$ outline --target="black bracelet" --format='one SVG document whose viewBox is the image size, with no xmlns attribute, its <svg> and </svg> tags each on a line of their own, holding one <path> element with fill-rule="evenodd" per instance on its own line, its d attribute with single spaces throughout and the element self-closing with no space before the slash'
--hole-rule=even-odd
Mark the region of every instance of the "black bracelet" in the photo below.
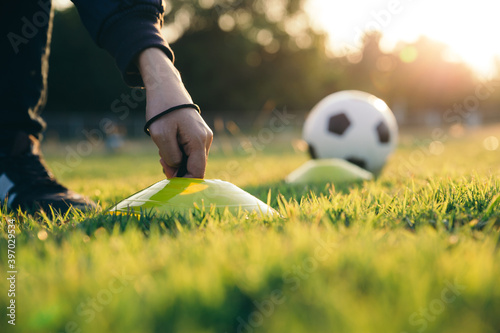
<svg viewBox="0 0 500 333">
<path fill-rule="evenodd" d="M 200 107 L 196 104 L 183 104 L 181 105 L 175 106 L 164 111 L 156 115 L 147 121 L 144 127 L 144 131 L 149 137 L 150 135 L 149 130 L 149 126 L 155 121 L 161 117 L 173 111 L 185 108 L 192 108 L 196 110 L 201 114 L 201 112 Z"/>
</svg>

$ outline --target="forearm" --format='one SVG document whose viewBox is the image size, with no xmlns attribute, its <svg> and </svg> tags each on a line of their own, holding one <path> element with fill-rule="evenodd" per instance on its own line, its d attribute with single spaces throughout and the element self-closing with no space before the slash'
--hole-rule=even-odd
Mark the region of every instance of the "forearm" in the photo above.
<svg viewBox="0 0 500 333">
<path fill-rule="evenodd" d="M 178 70 L 174 66 L 172 62 L 165 54 L 162 50 L 155 48 L 149 48 L 140 53 L 137 59 L 137 63 L 146 89 L 147 95 L 146 119 L 150 119 L 158 113 L 175 106 L 183 104 L 193 103 L 192 99 L 185 88 Z"/>
<path fill-rule="evenodd" d="M 183 85 L 180 75 L 173 65 L 174 56 L 168 44 L 163 37 L 160 30 L 163 18 L 163 0 L 139 0 L 135 1 L 115 0 L 73 0 L 79 12 L 83 22 L 98 45 L 104 48 L 114 57 L 126 83 L 132 86 L 145 86 L 147 102 L 145 115 L 147 120 L 160 113 L 175 106 L 192 103 L 191 97 Z M 149 127 L 149 134 L 158 147 L 164 172 L 169 178 L 177 175 L 181 166 L 185 166 L 187 171 L 185 177 L 204 178 L 208 154 L 212 139 L 212 132 L 196 110 L 189 108 L 182 108 L 157 118 Z"/>
<path fill-rule="evenodd" d="M 160 117 L 150 124 L 149 133 L 152 139 L 158 147 L 164 172 L 167 177 L 180 176 L 199 178 L 204 178 L 207 159 L 213 135 L 210 129 L 197 111 L 192 108 L 183 108 L 171 112 Z M 185 88 L 180 75 L 170 59 L 161 50 L 154 48 L 149 48 L 140 53 L 137 59 L 137 65 L 141 73 L 146 89 L 147 102 L 146 109 L 146 121 L 162 112 L 175 106 L 192 103 L 191 97 Z M 185 167 L 186 174 L 178 174 L 181 166 Z"/>
</svg>

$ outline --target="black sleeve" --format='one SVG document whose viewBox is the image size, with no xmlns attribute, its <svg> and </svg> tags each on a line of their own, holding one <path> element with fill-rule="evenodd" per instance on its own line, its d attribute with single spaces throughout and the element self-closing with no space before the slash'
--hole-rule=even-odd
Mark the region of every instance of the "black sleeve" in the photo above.
<svg viewBox="0 0 500 333">
<path fill-rule="evenodd" d="M 135 62 L 137 55 L 146 48 L 156 47 L 164 51 L 169 58 L 174 62 L 174 54 L 160 32 L 163 21 L 163 15 L 164 11 L 163 0 L 72 0 L 77 8 L 83 23 L 98 46 L 107 50 L 116 61 L 126 83 L 131 86 L 143 86 L 143 82 Z"/>
</svg>

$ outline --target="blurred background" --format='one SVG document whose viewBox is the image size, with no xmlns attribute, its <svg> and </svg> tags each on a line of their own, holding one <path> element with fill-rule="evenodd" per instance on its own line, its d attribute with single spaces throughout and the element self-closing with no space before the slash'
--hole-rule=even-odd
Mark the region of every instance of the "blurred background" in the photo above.
<svg viewBox="0 0 500 333">
<path fill-rule="evenodd" d="M 309 110 L 324 97 L 339 90 L 354 89 L 371 93 L 385 100 L 394 112 L 401 127 L 439 128 L 457 133 L 465 128 L 500 122 L 500 43 L 495 35 L 500 29 L 500 21 L 496 17 L 498 11 L 494 2 L 483 0 L 460 2 L 453 1 L 367 0 L 344 1 L 324 0 L 167 0 L 163 32 L 176 54 L 176 64 L 195 102 L 201 106 L 207 123 L 220 135 L 236 135 L 241 131 L 257 130 L 268 122 L 275 109 L 294 114 L 292 129 L 300 129 Z M 93 43 L 81 23 L 76 10 L 68 0 L 54 0 L 56 10 L 50 62 L 49 97 L 44 116 L 48 122 L 47 139 L 54 140 L 87 138 L 92 131 L 100 131 L 108 136 L 110 147 L 120 145 L 120 139 L 143 137 L 145 98 L 144 91 L 127 87 L 123 82 L 113 60 Z"/>
</svg>

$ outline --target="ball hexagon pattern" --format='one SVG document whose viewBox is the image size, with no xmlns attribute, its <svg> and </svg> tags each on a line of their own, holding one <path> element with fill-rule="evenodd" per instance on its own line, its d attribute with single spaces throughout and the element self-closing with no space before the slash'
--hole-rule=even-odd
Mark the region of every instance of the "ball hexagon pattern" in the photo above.
<svg viewBox="0 0 500 333">
<path fill-rule="evenodd" d="M 329 121 L 329 125 L 328 130 L 334 134 L 343 135 L 344 133 L 348 128 L 351 124 L 345 113 L 341 113 L 339 114 L 331 117 Z"/>
<path fill-rule="evenodd" d="M 328 96 L 318 103 L 309 114 L 304 125 L 303 138 L 309 145 L 309 150 L 313 158 L 340 158 L 348 161 L 376 174 L 380 173 L 390 155 L 394 150 L 397 144 L 398 130 L 396 119 L 386 103 L 373 95 L 359 91 L 341 91 Z"/>
</svg>

